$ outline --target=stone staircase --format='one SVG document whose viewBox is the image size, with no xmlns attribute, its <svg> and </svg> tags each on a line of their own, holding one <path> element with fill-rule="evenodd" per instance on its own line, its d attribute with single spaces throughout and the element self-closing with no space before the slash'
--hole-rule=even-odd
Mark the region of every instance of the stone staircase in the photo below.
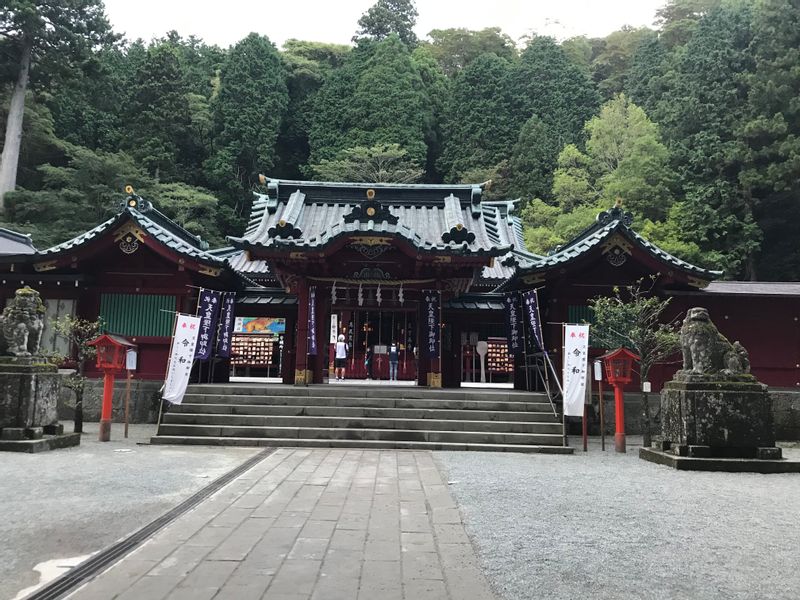
<svg viewBox="0 0 800 600">
<path fill-rule="evenodd" d="M 182 404 L 163 414 L 157 433 L 150 441 L 154 444 L 176 444 L 380 448 L 505 451 L 551 453 L 571 453 L 573 449 L 562 447 L 562 427 L 545 395 L 501 390 L 448 390 L 395 386 L 376 386 L 336 384 L 303 387 L 255 384 L 199 384 L 190 386 Z"/>
</svg>

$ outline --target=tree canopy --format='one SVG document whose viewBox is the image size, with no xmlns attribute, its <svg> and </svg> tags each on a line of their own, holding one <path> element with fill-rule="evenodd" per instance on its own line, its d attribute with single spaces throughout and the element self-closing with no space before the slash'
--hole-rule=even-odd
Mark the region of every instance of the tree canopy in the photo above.
<svg viewBox="0 0 800 600">
<path fill-rule="evenodd" d="M 0 217 L 5 227 L 33 233 L 38 247 L 59 242 L 116 212 L 121 188 L 129 182 L 173 218 L 216 244 L 241 233 L 259 172 L 285 178 L 372 179 L 377 181 L 490 182 L 485 198 L 517 199 L 529 249 L 544 253 L 575 235 L 618 200 L 635 215 L 634 228 L 665 250 L 700 266 L 723 269 L 728 278 L 800 279 L 800 253 L 792 230 L 800 215 L 800 108 L 800 5 L 794 0 L 664 0 L 651 28 L 620 27 L 603 37 L 578 36 L 561 41 L 535 34 L 518 43 L 490 23 L 479 31 L 447 26 L 422 34 L 417 25 L 418 10 L 412 0 L 377 0 L 353 26 L 355 44 L 339 45 L 310 40 L 287 40 L 279 51 L 266 36 L 255 32 L 227 48 L 216 47 L 186 32 L 169 31 L 152 40 L 124 40 L 111 29 L 100 0 L 11 0 L 0 14 L 0 127 L 4 136 L 0 189 L 6 203 Z"/>
</svg>

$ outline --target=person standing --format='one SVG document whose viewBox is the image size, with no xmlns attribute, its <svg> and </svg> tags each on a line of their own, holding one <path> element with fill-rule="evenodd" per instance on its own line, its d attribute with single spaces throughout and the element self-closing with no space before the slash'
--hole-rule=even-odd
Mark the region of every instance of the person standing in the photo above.
<svg viewBox="0 0 800 600">
<path fill-rule="evenodd" d="M 396 342 L 392 342 L 389 348 L 389 377 L 390 381 L 397 381 L 398 366 L 399 358 L 399 352 L 398 347 Z"/>
<path fill-rule="evenodd" d="M 335 354 L 335 372 L 337 381 L 344 381 L 347 355 L 349 349 L 347 344 L 346 344 L 344 335 L 340 334 L 336 343 Z"/>
</svg>

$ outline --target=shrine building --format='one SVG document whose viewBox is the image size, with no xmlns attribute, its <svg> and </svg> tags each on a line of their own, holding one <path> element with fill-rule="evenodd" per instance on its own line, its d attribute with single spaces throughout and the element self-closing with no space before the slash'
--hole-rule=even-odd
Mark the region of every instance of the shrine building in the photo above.
<svg viewBox="0 0 800 600">
<path fill-rule="evenodd" d="M 654 277 L 653 293 L 672 298 L 667 319 L 680 318 L 689 306 L 705 306 L 723 334 L 749 348 L 754 375 L 772 387 L 800 386 L 800 284 L 721 281 L 722 273 L 706 270 L 672 256 L 638 235 L 629 214 L 617 206 L 599 214 L 593 226 L 545 256 L 527 252 L 514 201 L 486 201 L 483 185 L 329 183 L 266 178 L 265 192 L 256 194 L 247 229 L 223 248 L 214 248 L 158 211 L 158 199 L 128 195 L 115 216 L 70 240 L 47 249 L 35 249 L 26 236 L 0 229 L 0 291 L 7 302 L 23 284 L 37 289 L 45 301 L 48 319 L 71 313 L 90 320 L 101 318 L 108 332 L 126 337 L 139 347 L 137 378 L 158 381 L 164 377 L 175 311 L 195 314 L 200 288 L 237 293 L 232 358 L 199 366 L 194 378 L 201 381 L 260 380 L 295 385 L 333 381 L 333 340 L 344 334 L 349 347 L 346 374 L 348 381 L 389 379 L 389 347 L 395 343 L 399 352 L 398 379 L 410 385 L 455 388 L 478 382 L 535 390 L 542 365 L 539 351 L 527 337 L 525 354 L 509 356 L 503 302 L 509 292 L 538 289 L 547 352 L 560 363 L 562 323 L 591 322 L 590 299 L 646 277 Z M 431 358 L 424 340 L 431 315 L 425 312 L 425 295 L 437 294 L 441 353 Z M 655 391 L 680 365 L 678 356 L 653 368 L 651 380 Z M 48 323 L 44 338 L 45 350 L 68 353 L 63 341 L 53 335 Z M 317 354 L 309 355 L 309 310 L 312 293 Z"/>
</svg>

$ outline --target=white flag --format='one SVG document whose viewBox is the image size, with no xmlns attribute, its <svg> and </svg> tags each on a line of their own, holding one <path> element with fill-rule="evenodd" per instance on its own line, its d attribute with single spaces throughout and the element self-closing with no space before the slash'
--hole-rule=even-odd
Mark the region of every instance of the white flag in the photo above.
<svg viewBox="0 0 800 600">
<path fill-rule="evenodd" d="M 201 318 L 184 314 L 178 314 L 175 325 L 171 353 L 162 398 L 173 404 L 181 404 L 188 385 L 194 357 L 200 325 Z"/>
<path fill-rule="evenodd" d="M 583 416 L 585 399 L 588 364 L 588 351 L 589 325 L 579 325 L 565 324 L 564 329 L 565 338 L 563 364 L 564 400 L 564 415 L 569 416 Z"/>
</svg>

